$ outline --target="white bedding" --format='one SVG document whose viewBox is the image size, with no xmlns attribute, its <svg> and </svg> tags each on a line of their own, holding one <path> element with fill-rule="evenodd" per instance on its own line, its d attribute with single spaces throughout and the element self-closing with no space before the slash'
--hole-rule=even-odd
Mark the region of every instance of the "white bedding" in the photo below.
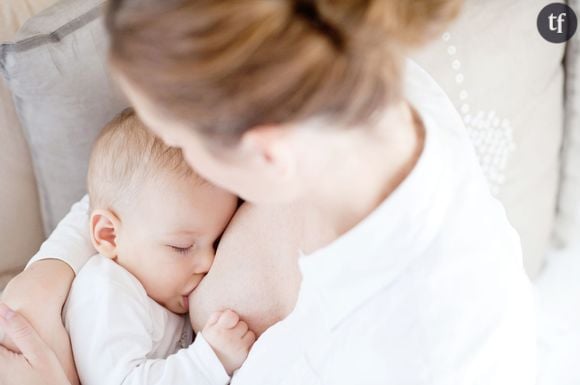
<svg viewBox="0 0 580 385">
<path fill-rule="evenodd" d="M 538 385 L 580 385 L 580 242 L 576 245 L 563 250 L 555 250 L 548 253 L 546 267 L 536 281 L 534 285 L 537 306 L 539 362 L 539 376 Z"/>
</svg>

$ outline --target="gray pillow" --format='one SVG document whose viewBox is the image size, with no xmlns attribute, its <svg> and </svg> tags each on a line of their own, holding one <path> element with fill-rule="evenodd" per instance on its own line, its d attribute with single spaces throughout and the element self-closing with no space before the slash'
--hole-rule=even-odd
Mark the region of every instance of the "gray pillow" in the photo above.
<svg viewBox="0 0 580 385">
<path fill-rule="evenodd" d="M 85 179 L 91 146 L 103 125 L 129 104 L 111 81 L 106 65 L 107 37 L 102 24 L 103 0 L 65 0 L 30 19 L 23 27 L 12 42 L 0 45 L 0 68 L 13 95 L 17 111 L 29 143 L 41 202 L 45 233 L 50 233 L 59 221 L 68 211 L 71 205 L 85 193 Z"/>
</svg>

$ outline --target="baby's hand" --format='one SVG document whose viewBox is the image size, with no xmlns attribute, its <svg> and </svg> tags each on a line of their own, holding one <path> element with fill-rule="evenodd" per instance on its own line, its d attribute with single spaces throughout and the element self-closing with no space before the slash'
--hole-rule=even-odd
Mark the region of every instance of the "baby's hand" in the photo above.
<svg viewBox="0 0 580 385">
<path fill-rule="evenodd" d="M 247 324 L 239 318 L 237 314 L 231 310 L 227 310 L 212 314 L 202 331 L 202 335 L 214 351 L 228 373 L 230 375 L 243 364 L 248 355 L 250 349 L 256 339 L 254 332 L 250 331 Z"/>
</svg>

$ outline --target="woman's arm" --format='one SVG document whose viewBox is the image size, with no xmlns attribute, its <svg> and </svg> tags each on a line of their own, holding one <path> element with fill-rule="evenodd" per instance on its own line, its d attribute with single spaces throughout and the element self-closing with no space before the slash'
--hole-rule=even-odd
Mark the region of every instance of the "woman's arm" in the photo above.
<svg viewBox="0 0 580 385">
<path fill-rule="evenodd" d="M 57 356 L 72 383 L 76 383 L 76 374 L 69 339 L 62 323 L 61 312 L 75 274 L 95 251 L 91 243 L 88 230 L 89 206 L 88 196 L 74 205 L 69 213 L 60 223 L 38 252 L 31 260 L 26 269 L 11 281 L 3 292 L 2 301 L 28 319 L 41 337 Z M 14 351 L 19 351 L 17 346 L 7 337 L 0 343 Z"/>
<path fill-rule="evenodd" d="M 0 346 L 0 384 L 7 385 L 71 385 L 59 362 L 54 353 L 44 342 L 24 317 L 3 304 L 0 304 L 0 326 L 16 344 L 23 354 L 16 354 Z"/>
<path fill-rule="evenodd" d="M 27 268 L 37 261 L 49 259 L 57 259 L 66 263 L 76 274 L 88 260 L 96 251 L 92 244 L 89 231 L 89 199 L 87 194 L 81 200 L 73 205 L 69 213 L 64 217 L 50 236 L 42 245 L 39 251 L 28 263 Z"/>
<path fill-rule="evenodd" d="M 61 314 L 62 307 L 66 299 L 74 274 L 69 266 L 58 260 L 43 260 L 34 263 L 9 283 L 2 296 L 2 301 L 30 321 L 32 326 L 58 359 L 72 384 L 77 382 L 75 369 L 68 335 L 62 323 Z M 19 346 L 11 339 L 9 334 L 6 330 L 3 345 L 13 351 L 20 352 Z"/>
</svg>

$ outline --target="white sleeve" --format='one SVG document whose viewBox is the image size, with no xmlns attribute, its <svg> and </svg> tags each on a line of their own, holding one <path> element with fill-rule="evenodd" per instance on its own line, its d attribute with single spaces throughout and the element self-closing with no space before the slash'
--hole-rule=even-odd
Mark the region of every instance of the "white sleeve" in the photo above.
<svg viewBox="0 0 580 385">
<path fill-rule="evenodd" d="M 163 384 L 186 385 L 228 385 L 230 378 L 212 349 L 200 332 L 194 342 L 189 348 L 181 350 L 165 359 L 144 359 L 133 368 L 122 383 L 124 385 L 145 385 L 154 384 L 159 385 Z M 102 382 L 98 381 L 94 384 L 102 384 Z"/>
<path fill-rule="evenodd" d="M 151 384 L 196 385 L 228 385 L 230 378 L 212 349 L 199 333 L 192 345 L 164 359 L 148 359 L 154 347 L 153 328 L 164 327 L 155 324 L 142 295 L 132 287 L 101 279 L 89 279 L 79 285 L 75 281 L 65 309 L 65 323 L 69 332 L 76 365 L 82 385 L 147 385 Z M 84 280 L 83 271 L 79 277 Z"/>
<path fill-rule="evenodd" d="M 89 225 L 89 199 L 87 194 L 81 200 L 73 205 L 70 211 L 60 222 L 56 228 L 28 263 L 27 268 L 36 261 L 48 259 L 58 259 L 68 264 L 74 271 L 76 275 L 90 257 L 96 253 L 90 238 Z"/>
</svg>

